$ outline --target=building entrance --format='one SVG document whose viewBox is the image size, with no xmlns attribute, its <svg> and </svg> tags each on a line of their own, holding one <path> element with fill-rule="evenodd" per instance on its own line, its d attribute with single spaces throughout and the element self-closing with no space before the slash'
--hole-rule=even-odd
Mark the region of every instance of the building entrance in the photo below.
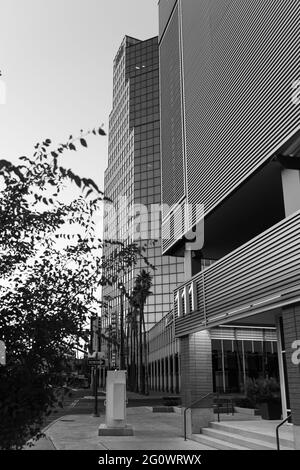
<svg viewBox="0 0 300 470">
<path fill-rule="evenodd" d="M 221 393 L 244 393 L 246 385 L 247 379 L 272 378 L 279 382 L 279 369 L 278 362 L 277 341 L 255 340 L 242 340 L 212 339 L 213 384 L 214 392 Z"/>
</svg>

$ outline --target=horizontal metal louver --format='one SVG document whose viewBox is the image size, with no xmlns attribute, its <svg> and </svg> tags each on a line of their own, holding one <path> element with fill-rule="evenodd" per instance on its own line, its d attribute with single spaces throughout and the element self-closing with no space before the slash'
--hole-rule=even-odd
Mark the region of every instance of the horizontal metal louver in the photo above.
<svg viewBox="0 0 300 470">
<path fill-rule="evenodd" d="M 246 328 L 248 329 L 238 328 L 240 329 L 232 328 L 215 328 L 210 331 L 210 335 L 211 339 L 222 339 L 233 340 L 256 341 L 272 341 L 277 342 L 277 335 L 275 330 L 269 330 Z"/>
<path fill-rule="evenodd" d="M 197 305 L 195 311 L 183 317 L 175 316 L 175 331 L 177 337 L 212 327 L 273 308 L 297 302 L 300 298 L 300 211 L 277 224 L 196 275 L 191 280 L 174 291 L 175 296 L 193 281 L 197 292 Z"/>
</svg>

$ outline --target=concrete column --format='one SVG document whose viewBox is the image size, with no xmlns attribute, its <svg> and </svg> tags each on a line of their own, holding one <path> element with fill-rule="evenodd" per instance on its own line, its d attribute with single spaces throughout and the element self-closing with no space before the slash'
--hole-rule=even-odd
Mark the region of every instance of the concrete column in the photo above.
<svg viewBox="0 0 300 470">
<path fill-rule="evenodd" d="M 152 389 L 153 380 L 152 369 L 152 362 L 148 364 L 149 372 L 149 387 L 151 391 Z"/>
<path fill-rule="evenodd" d="M 166 385 L 165 388 L 166 392 L 169 392 L 169 368 L 168 357 L 165 357 L 164 361 L 165 371 L 165 381 Z"/>
<path fill-rule="evenodd" d="M 152 390 L 154 390 L 155 384 L 155 371 L 154 369 L 155 363 L 153 360 L 152 365 Z"/>
<path fill-rule="evenodd" d="M 213 392 L 212 365 L 212 360 L 211 339 L 208 331 L 202 331 L 191 335 L 180 338 L 181 356 L 181 389 L 182 403 L 184 407 L 190 406 L 191 404 L 208 394 Z M 199 405 L 191 410 L 188 426 L 188 433 L 194 432 L 199 433 L 201 428 L 208 426 L 209 422 L 214 420 L 213 410 L 212 405 L 213 401 L 213 397 L 211 396 L 201 401 Z"/>
<path fill-rule="evenodd" d="M 180 353 L 177 354 L 178 362 L 178 389 L 180 393 L 181 391 L 181 358 Z"/>
<path fill-rule="evenodd" d="M 284 333 L 285 349 L 286 353 L 287 373 L 288 388 L 294 433 L 295 448 L 300 450 L 300 304 L 296 304 L 288 307 L 283 308 L 282 314 Z"/>
<path fill-rule="evenodd" d="M 169 390 L 172 394 L 174 392 L 173 387 L 173 366 L 172 355 L 170 355 L 168 356 L 169 372 Z"/>
<path fill-rule="evenodd" d="M 176 393 L 177 393 L 176 390 L 176 367 L 175 358 L 175 354 L 172 354 L 171 358 L 173 366 L 172 380 L 173 388 L 173 392 Z"/>
<path fill-rule="evenodd" d="M 162 387 L 161 380 L 161 364 L 159 359 L 157 362 L 158 379 L 158 391 L 161 391 L 161 385 Z"/>
<path fill-rule="evenodd" d="M 192 275 L 192 251 L 186 250 L 185 249 L 184 256 L 184 271 L 185 281 L 187 281 L 191 279 Z"/>
<path fill-rule="evenodd" d="M 165 379 L 165 391 L 167 392 L 169 391 L 168 374 L 168 364 L 167 357 L 165 357 L 164 359 L 164 363 Z"/>
<path fill-rule="evenodd" d="M 282 172 L 282 181 L 284 204 L 286 217 L 292 214 L 300 209 L 300 173 L 298 170 L 284 169 Z"/>
<path fill-rule="evenodd" d="M 172 366 L 170 357 L 169 354 L 167 359 L 168 363 L 168 367 L 169 375 L 168 379 L 169 387 L 169 392 L 172 393 L 173 389 L 172 384 L 173 386 L 172 377 Z"/>
<path fill-rule="evenodd" d="M 164 359 L 161 359 L 161 380 L 162 378 L 161 383 L 162 381 L 161 385 L 161 389 L 164 393 L 165 389 L 165 372 Z"/>
<path fill-rule="evenodd" d="M 161 360 L 156 361 L 158 362 L 158 383 L 159 387 L 158 390 L 161 391 L 162 389 L 162 384 L 161 369 Z"/>
<path fill-rule="evenodd" d="M 155 361 L 153 361 L 152 366 L 152 390 L 155 390 Z"/>
</svg>

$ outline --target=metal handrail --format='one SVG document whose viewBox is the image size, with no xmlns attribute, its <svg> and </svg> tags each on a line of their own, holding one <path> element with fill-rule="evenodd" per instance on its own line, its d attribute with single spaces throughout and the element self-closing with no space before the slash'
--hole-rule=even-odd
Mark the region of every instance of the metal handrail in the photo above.
<svg viewBox="0 0 300 470">
<path fill-rule="evenodd" d="M 184 438 L 185 442 L 187 440 L 186 435 L 187 434 L 186 429 L 186 414 L 188 410 L 193 408 L 196 405 L 206 398 L 211 395 L 214 395 L 214 392 L 210 392 L 196 401 L 194 402 L 189 406 L 184 409 Z M 219 420 L 219 404 L 218 406 L 218 422 Z"/>
<path fill-rule="evenodd" d="M 277 425 L 276 430 L 276 438 L 277 446 L 277 450 L 280 451 L 280 447 L 279 432 L 279 428 L 284 424 L 291 418 L 292 414 L 293 413 L 289 413 L 287 417 L 279 424 Z"/>
<path fill-rule="evenodd" d="M 222 400 L 222 402 L 220 402 L 220 396 L 218 392 L 217 396 L 218 402 L 216 406 L 218 414 L 218 422 L 220 422 L 220 404 L 222 409 L 222 405 L 226 405 L 226 412 L 228 416 L 230 414 L 229 405 L 230 403 L 231 409 L 231 414 L 234 415 L 234 402 L 232 398 L 231 399 L 227 398 L 221 398 Z"/>
</svg>

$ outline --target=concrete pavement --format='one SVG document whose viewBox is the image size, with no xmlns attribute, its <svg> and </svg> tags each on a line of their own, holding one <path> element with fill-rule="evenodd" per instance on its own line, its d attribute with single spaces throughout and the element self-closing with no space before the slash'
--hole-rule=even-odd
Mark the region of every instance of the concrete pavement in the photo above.
<svg viewBox="0 0 300 470">
<path fill-rule="evenodd" d="M 215 450 L 207 446 L 191 441 L 184 441 L 181 430 L 181 416 L 176 413 L 153 413 L 151 408 L 146 406 L 127 408 L 127 423 L 133 426 L 134 432 L 134 436 L 120 437 L 110 437 L 98 436 L 98 428 L 100 424 L 105 422 L 105 417 L 103 413 L 97 418 L 90 415 L 70 415 L 61 417 L 47 428 L 46 433 L 47 438 L 40 441 L 35 445 L 39 447 L 37 450 L 42 450 L 44 445 L 46 451 L 53 447 L 57 450 L 96 450 L 100 451 L 109 450 L 198 450 Z"/>
</svg>

